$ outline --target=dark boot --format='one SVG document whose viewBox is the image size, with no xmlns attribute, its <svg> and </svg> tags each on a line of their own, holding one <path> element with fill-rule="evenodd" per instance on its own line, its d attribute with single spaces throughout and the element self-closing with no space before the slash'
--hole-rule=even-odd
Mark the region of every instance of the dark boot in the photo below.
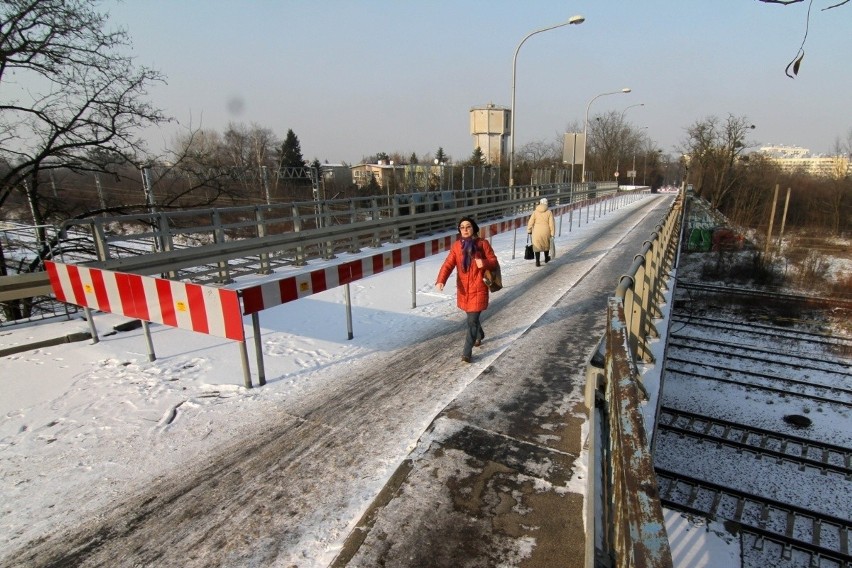
<svg viewBox="0 0 852 568">
<path fill-rule="evenodd" d="M 546 251 L 544 252 L 545 258 L 545 263 L 548 263 L 550 260 L 550 256 L 548 251 Z"/>
<path fill-rule="evenodd" d="M 540 252 L 535 252 L 535 254 L 536 266 L 539 267 L 541 266 L 540 259 Z"/>
</svg>

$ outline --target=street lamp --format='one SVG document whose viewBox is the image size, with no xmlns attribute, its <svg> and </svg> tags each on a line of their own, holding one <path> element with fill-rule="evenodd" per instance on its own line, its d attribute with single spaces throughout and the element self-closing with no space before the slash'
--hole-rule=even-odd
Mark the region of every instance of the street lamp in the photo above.
<svg viewBox="0 0 852 568">
<path fill-rule="evenodd" d="M 568 25 L 578 25 L 586 21 L 583 15 L 574 15 L 567 21 L 559 24 L 534 31 L 525 36 L 518 45 L 514 53 L 513 59 L 512 78 L 511 105 L 511 111 L 510 109 L 511 118 L 510 135 L 511 139 L 509 157 L 509 185 L 513 187 L 514 183 L 513 172 L 515 132 L 515 101 L 516 79 L 516 65 L 518 53 L 524 42 L 532 36 L 536 34 Z"/>
<path fill-rule="evenodd" d="M 644 106 L 644 103 L 637 103 L 639 104 L 630 105 L 621 112 L 619 124 L 619 129 L 623 124 L 624 120 L 624 116 L 627 110 L 639 106 Z M 616 173 L 620 172 L 620 160 L 621 146 L 619 141 L 619 145 L 617 147 L 617 153 L 618 151 L 617 160 Z M 616 185 L 618 182 L 618 177 L 616 174 Z"/>
<path fill-rule="evenodd" d="M 634 151 L 633 157 L 632 180 L 632 184 L 635 188 L 635 176 L 636 172 L 635 157 L 635 148 Z M 645 129 L 649 128 L 646 126 L 642 126 L 644 127 L 640 127 L 639 132 L 640 132 L 644 129 Z"/>
<path fill-rule="evenodd" d="M 639 106 L 644 106 L 644 103 L 640 103 L 638 104 L 630 105 L 623 110 L 621 114 L 620 121 L 623 122 L 624 116 L 627 110 Z"/>
<path fill-rule="evenodd" d="M 585 184 L 586 147 L 587 149 L 588 142 L 587 138 L 589 110 L 592 103 L 598 98 L 603 96 L 624 93 L 631 93 L 631 88 L 624 88 L 619 91 L 610 92 L 598 94 L 590 100 L 587 106 L 584 124 L 584 139 L 583 157 L 582 176 L 581 181 Z"/>
</svg>

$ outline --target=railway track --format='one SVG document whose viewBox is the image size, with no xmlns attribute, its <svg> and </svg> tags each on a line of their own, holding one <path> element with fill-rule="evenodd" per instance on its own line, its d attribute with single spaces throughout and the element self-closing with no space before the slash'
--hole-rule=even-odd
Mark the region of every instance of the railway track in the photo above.
<svg viewBox="0 0 852 568">
<path fill-rule="evenodd" d="M 802 467 L 811 467 L 824 472 L 832 472 L 852 481 L 852 449 L 833 444 L 781 433 L 767 429 L 662 406 L 658 418 L 657 429 L 730 446 L 738 451 L 751 453 L 756 456 L 792 462 Z"/>
<path fill-rule="evenodd" d="M 852 523 L 848 518 L 824 514 L 685 475 L 661 468 L 656 468 L 663 506 L 687 513 L 736 522 L 741 532 L 754 534 L 756 546 L 763 546 L 763 540 L 776 543 L 782 550 L 782 556 L 791 557 L 794 550 L 809 556 L 809 566 L 835 566 L 846 568 L 852 567 L 852 556 L 849 548 Z"/>
<path fill-rule="evenodd" d="M 772 301 L 804 303 L 820 307 L 838 307 L 846 309 L 852 309 L 852 299 L 832 297 L 828 298 L 824 297 L 766 291 L 761 289 L 741 288 L 731 286 L 679 280 L 676 285 L 680 290 L 691 292 L 702 292 L 722 295 L 728 297 L 732 296 L 757 298 L 764 301 Z"/>
<path fill-rule="evenodd" d="M 833 335 L 827 331 L 819 332 L 786 329 L 754 322 L 740 323 L 728 320 L 697 315 L 674 315 L 671 317 L 673 333 L 677 334 L 684 325 L 701 326 L 701 331 L 717 332 L 723 330 L 728 335 L 746 342 L 753 341 L 769 337 L 779 341 L 806 341 L 810 344 L 825 347 L 838 347 L 843 349 L 852 350 L 852 339 Z"/>
<path fill-rule="evenodd" d="M 850 541 L 852 534 L 852 384 L 852 339 L 832 333 L 832 319 L 852 308 L 852 301 L 774 293 L 678 280 L 676 288 L 663 368 L 663 385 L 654 438 L 655 462 L 662 504 L 670 509 L 719 521 L 739 539 L 742 568 L 787 567 L 852 568 Z"/>
</svg>

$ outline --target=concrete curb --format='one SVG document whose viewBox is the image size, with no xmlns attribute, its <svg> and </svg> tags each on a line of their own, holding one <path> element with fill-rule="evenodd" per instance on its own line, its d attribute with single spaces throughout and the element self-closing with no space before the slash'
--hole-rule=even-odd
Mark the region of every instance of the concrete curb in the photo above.
<svg viewBox="0 0 852 568">
<path fill-rule="evenodd" d="M 0 357 L 3 357 L 23 352 L 62 344 L 83 341 L 93 338 L 89 332 L 75 332 L 64 336 L 55 338 L 17 346 L 0 349 Z"/>
</svg>

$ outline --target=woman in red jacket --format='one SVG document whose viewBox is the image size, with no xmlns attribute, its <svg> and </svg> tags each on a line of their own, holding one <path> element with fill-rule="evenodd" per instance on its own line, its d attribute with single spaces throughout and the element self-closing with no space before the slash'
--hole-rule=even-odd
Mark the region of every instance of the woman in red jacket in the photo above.
<svg viewBox="0 0 852 568">
<path fill-rule="evenodd" d="M 457 241 L 453 243 L 447 256 L 439 271 L 436 282 L 437 289 L 442 290 L 453 270 L 457 269 L 457 306 L 467 314 L 467 330 L 462 357 L 462 362 L 471 363 L 472 347 L 480 345 L 485 336 L 480 323 L 480 314 L 488 307 L 489 297 L 489 287 L 483 282 L 484 271 L 497 269 L 498 261 L 492 247 L 487 240 L 478 237 L 479 229 L 477 223 L 470 217 L 465 216 L 458 222 L 459 236 Z"/>
</svg>

